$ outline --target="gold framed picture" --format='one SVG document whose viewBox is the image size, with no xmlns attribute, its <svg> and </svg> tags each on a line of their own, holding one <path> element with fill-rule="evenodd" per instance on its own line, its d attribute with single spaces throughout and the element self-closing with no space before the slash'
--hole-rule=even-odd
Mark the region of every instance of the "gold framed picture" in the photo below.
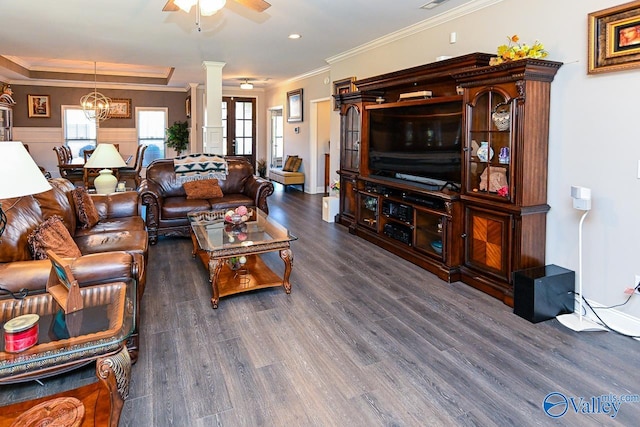
<svg viewBox="0 0 640 427">
<path fill-rule="evenodd" d="M 591 74 L 636 68 L 640 67 L 640 0 L 627 3 L 588 14 L 588 73 Z"/>
<path fill-rule="evenodd" d="M 49 118 L 51 110 L 50 101 L 50 97 L 47 95 L 28 95 L 28 117 L 33 118 L 39 117 L 42 118 Z"/>
<path fill-rule="evenodd" d="M 120 118 L 127 119 L 131 118 L 131 99 L 120 99 L 112 98 L 111 101 L 109 111 L 109 118 Z"/>
</svg>

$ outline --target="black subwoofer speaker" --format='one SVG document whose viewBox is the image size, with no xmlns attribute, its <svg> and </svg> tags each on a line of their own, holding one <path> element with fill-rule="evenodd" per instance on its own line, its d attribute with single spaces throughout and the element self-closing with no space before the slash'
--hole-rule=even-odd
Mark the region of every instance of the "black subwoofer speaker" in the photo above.
<svg viewBox="0 0 640 427">
<path fill-rule="evenodd" d="M 560 314 L 572 313 L 574 308 L 575 272 L 555 265 L 549 265 L 542 267 L 537 267 L 513 272 L 514 294 L 514 313 L 519 316 L 531 322 L 536 323 L 553 318 Z"/>
</svg>

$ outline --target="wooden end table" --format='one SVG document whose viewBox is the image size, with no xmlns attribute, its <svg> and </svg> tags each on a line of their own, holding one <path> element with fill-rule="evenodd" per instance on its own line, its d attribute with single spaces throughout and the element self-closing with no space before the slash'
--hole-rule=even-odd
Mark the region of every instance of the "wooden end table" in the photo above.
<svg viewBox="0 0 640 427">
<path fill-rule="evenodd" d="M 102 426 L 117 427 L 124 400 L 128 394 L 131 366 L 131 361 L 125 342 L 135 327 L 136 285 L 133 280 L 80 288 L 84 309 L 66 315 L 49 293 L 28 296 L 23 299 L 0 299 L 0 326 L 16 316 L 27 314 L 39 314 L 38 344 L 19 353 L 5 353 L 4 339 L 0 348 L 0 384 L 9 384 L 42 378 L 70 370 L 95 361 L 98 382 L 55 395 L 10 405 L 0 408 L 0 425 L 8 426 L 17 421 L 17 425 L 24 425 L 25 420 L 34 421 L 37 417 L 55 412 L 56 406 L 61 417 L 70 417 L 69 412 L 73 409 L 81 426 Z"/>
<path fill-rule="evenodd" d="M 221 297 L 262 288 L 282 286 L 288 295 L 291 291 L 291 285 L 289 281 L 293 259 L 290 243 L 298 238 L 288 232 L 288 230 L 257 208 L 250 208 L 255 212 L 251 220 L 239 225 L 225 223 L 223 211 L 194 212 L 189 214 L 193 247 L 193 257 L 198 256 L 208 270 L 213 296 L 211 300 L 212 306 L 216 310 Z M 284 273 L 282 278 L 271 270 L 260 257 L 261 254 L 277 251 L 284 263 Z M 240 259 L 247 261 L 243 264 L 229 262 Z"/>
</svg>

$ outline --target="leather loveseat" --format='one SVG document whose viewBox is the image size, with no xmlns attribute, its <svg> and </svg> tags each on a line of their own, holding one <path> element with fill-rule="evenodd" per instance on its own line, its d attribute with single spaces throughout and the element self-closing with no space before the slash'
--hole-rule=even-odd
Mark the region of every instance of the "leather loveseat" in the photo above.
<svg viewBox="0 0 640 427">
<path fill-rule="evenodd" d="M 189 236 L 189 224 L 187 214 L 195 211 L 218 210 L 224 210 L 242 205 L 255 206 L 268 213 L 267 197 L 273 193 L 274 188 L 272 183 L 264 179 L 254 176 L 254 169 L 248 161 L 238 158 L 226 157 L 228 168 L 228 174 L 224 180 L 219 180 L 219 185 L 224 196 L 207 199 L 196 199 L 188 198 L 183 185 L 177 180 L 172 159 L 159 159 L 152 162 L 146 170 L 146 175 L 138 189 L 142 203 L 146 208 L 146 223 L 151 245 L 157 243 L 158 236 Z"/>
<path fill-rule="evenodd" d="M 15 293 L 23 289 L 36 293 L 45 291 L 52 265 L 48 259 L 34 260 L 29 243 L 29 235 L 52 216 L 59 216 L 82 255 L 72 260 L 72 272 L 81 287 L 130 279 L 135 279 L 138 300 L 136 316 L 136 328 L 127 345 L 134 362 L 137 358 L 138 346 L 139 309 L 146 281 L 146 270 L 148 247 L 148 238 L 143 219 L 139 214 L 138 193 L 126 192 L 107 195 L 91 195 L 99 217 L 98 223 L 89 228 L 82 228 L 77 216 L 76 207 L 71 193 L 75 186 L 65 178 L 54 178 L 49 181 L 53 188 L 45 192 L 30 196 L 0 200 L 7 217 L 6 227 L 0 239 L 0 286 Z"/>
</svg>

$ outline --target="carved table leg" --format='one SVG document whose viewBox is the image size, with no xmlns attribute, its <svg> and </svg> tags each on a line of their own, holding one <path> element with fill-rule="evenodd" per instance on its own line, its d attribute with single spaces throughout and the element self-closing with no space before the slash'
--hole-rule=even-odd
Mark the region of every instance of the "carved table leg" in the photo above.
<svg viewBox="0 0 640 427">
<path fill-rule="evenodd" d="M 211 284 L 212 288 L 213 296 L 211 302 L 213 309 L 217 309 L 219 300 L 219 288 L 218 286 L 219 274 L 225 262 L 225 259 L 209 259 L 209 271 L 210 275 L 209 280 Z"/>
<path fill-rule="evenodd" d="M 289 279 L 292 268 L 293 254 L 291 250 L 289 248 L 280 250 L 280 258 L 284 261 L 285 267 L 283 279 L 283 286 L 287 294 L 290 294 L 291 290 L 291 285 Z"/>
<path fill-rule="evenodd" d="M 111 427 L 117 427 L 124 401 L 128 397 L 131 374 L 131 360 L 126 346 L 123 346 L 121 351 L 113 355 L 97 359 L 96 366 L 96 375 L 100 381 L 109 391 L 111 402 L 111 411 L 109 425 Z"/>
</svg>

